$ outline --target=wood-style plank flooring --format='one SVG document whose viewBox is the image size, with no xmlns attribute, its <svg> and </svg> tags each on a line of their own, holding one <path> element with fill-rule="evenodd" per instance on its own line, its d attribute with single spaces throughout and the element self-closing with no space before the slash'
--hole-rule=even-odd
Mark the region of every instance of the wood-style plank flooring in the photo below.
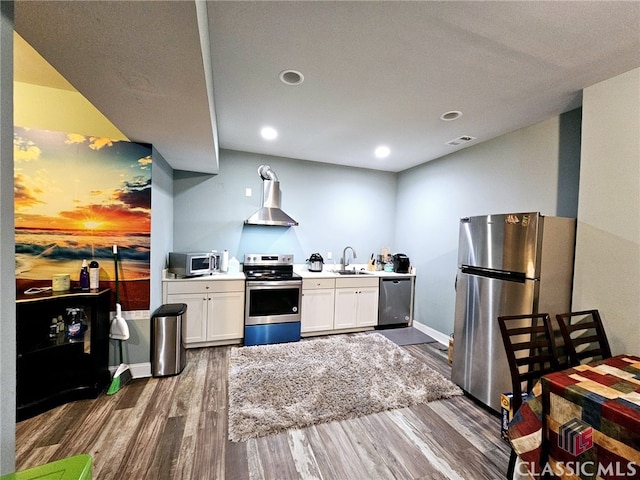
<svg viewBox="0 0 640 480">
<path fill-rule="evenodd" d="M 16 424 L 16 466 L 19 470 L 80 453 L 89 453 L 93 458 L 94 479 L 198 479 L 279 479 L 363 480 L 368 479 L 458 479 L 473 480 L 505 478 L 509 449 L 499 434 L 499 419 L 464 396 L 339 422 L 329 423 L 238 443 L 227 440 L 227 376 L 229 347 L 188 350 L 188 364 L 179 376 L 134 380 L 113 396 L 101 395 L 98 399 L 73 402 Z M 451 373 L 444 353 L 437 343 L 402 347 L 448 377 Z"/>
</svg>

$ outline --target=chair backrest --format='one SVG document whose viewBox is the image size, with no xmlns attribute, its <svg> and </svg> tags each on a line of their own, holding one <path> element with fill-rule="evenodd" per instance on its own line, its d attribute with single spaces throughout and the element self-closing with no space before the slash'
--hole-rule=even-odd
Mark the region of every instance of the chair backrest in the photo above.
<svg viewBox="0 0 640 480">
<path fill-rule="evenodd" d="M 600 315 L 598 310 L 595 309 L 555 315 L 557 320 L 563 337 L 570 365 L 574 366 L 596 360 L 612 357 L 610 348 Z"/>
<path fill-rule="evenodd" d="M 529 314 L 505 316 L 499 316 L 498 321 L 502 336 L 511 375 L 513 396 L 512 405 L 514 413 L 522 404 L 522 394 L 530 391 L 536 381 L 542 376 L 559 370 L 559 366 L 550 318 L 548 313 L 539 313 L 535 314 Z"/>
</svg>

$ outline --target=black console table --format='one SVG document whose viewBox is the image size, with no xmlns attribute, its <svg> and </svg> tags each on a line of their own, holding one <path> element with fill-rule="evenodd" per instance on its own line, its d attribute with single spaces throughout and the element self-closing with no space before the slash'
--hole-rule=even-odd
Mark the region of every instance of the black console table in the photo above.
<svg viewBox="0 0 640 480">
<path fill-rule="evenodd" d="M 17 420 L 23 420 L 70 401 L 97 397 L 110 382 L 108 363 L 109 331 L 110 325 L 109 311 L 110 289 L 43 293 L 32 295 L 21 295 L 17 298 L 16 309 L 17 356 Z M 69 340 L 63 331 L 56 334 L 50 331 L 52 320 L 60 315 L 65 319 L 69 308 L 81 308 L 86 315 L 87 329 L 82 339 Z"/>
</svg>

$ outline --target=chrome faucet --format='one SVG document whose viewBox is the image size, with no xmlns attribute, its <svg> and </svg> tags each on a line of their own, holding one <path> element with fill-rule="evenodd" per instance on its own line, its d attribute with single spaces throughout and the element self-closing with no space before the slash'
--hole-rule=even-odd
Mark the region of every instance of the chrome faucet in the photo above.
<svg viewBox="0 0 640 480">
<path fill-rule="evenodd" d="M 342 266 L 342 270 L 346 270 L 346 268 L 349 264 L 348 259 L 347 261 L 346 253 L 348 249 L 351 249 L 353 256 L 352 254 L 352 259 L 358 258 L 357 257 L 355 250 L 351 246 L 347 246 L 343 251 L 343 255 L 342 259 L 343 263 Z"/>
</svg>

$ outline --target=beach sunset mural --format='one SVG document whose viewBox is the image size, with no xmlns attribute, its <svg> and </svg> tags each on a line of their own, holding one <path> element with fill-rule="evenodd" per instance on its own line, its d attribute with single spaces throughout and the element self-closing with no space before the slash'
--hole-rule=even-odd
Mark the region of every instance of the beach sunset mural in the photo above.
<svg viewBox="0 0 640 480">
<path fill-rule="evenodd" d="M 72 287 L 76 284 L 83 260 L 97 260 L 100 265 L 100 288 L 110 287 L 115 294 L 115 265 L 112 246 L 117 245 L 121 302 L 125 310 L 149 309 L 151 205 L 151 147 L 147 145 L 75 134 L 14 127 L 14 178 L 16 246 L 16 275 L 18 294 L 33 286 L 50 286 L 53 274 L 66 273 L 70 275 Z"/>
</svg>

